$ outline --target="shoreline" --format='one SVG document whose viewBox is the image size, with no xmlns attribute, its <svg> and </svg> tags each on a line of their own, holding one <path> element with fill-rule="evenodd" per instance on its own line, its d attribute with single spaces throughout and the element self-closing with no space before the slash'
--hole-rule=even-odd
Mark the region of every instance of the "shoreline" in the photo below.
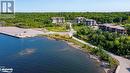
<svg viewBox="0 0 130 73">
<path fill-rule="evenodd" d="M 107 73 L 108 70 L 110 70 L 110 68 L 101 67 L 101 63 L 103 63 L 103 62 L 99 60 L 99 58 L 95 55 L 90 54 L 89 52 L 84 49 L 86 48 L 84 48 L 80 45 L 74 43 L 74 42 L 66 40 L 67 39 L 61 38 L 51 37 L 47 35 L 44 35 L 40 37 L 44 37 L 43 36 L 49 39 L 50 40 L 57 40 L 58 42 L 58 40 L 62 41 L 66 43 L 70 46 L 76 49 L 81 51 L 89 56 L 90 59 L 94 60 L 95 64 L 98 64 L 100 67 L 101 68 L 103 69 L 104 73 Z M 1 33 L 0 34 L 6 35 L 9 36 L 11 35 L 9 35 Z M 10 36 L 12 37 L 14 37 L 14 36 Z M 17 38 L 16 36 L 15 38 Z M 20 38 L 19 37 L 19 39 L 20 39 Z M 74 40 L 74 39 L 73 38 L 73 40 Z"/>
<path fill-rule="evenodd" d="M 101 68 L 103 69 L 105 73 L 107 73 L 108 70 L 111 70 L 109 69 L 107 69 L 103 67 L 101 67 L 101 63 L 104 63 L 98 59 L 100 58 L 97 58 L 97 56 L 93 55 L 88 52 L 85 52 L 81 46 L 77 45 L 76 45 L 73 43 L 67 42 L 69 41 L 63 41 L 65 42 L 72 47 L 76 48 L 75 49 L 79 50 L 88 55 L 90 59 L 94 60 L 95 64 L 98 64 L 100 67 Z"/>
<path fill-rule="evenodd" d="M 101 67 L 101 64 L 104 63 L 103 61 L 99 60 L 99 57 L 98 59 L 96 55 L 93 55 L 83 49 L 82 46 L 76 45 L 75 43 L 71 42 L 61 39 L 53 38 L 54 37 L 44 36 L 50 40 L 54 40 L 61 41 L 65 42 L 65 43 L 74 48 L 88 55 L 90 59 L 94 61 L 94 63 L 98 66 L 99 64 L 99 67 L 103 69 L 104 73 L 108 73 L 108 70 L 112 70 L 109 68 Z"/>
<path fill-rule="evenodd" d="M 94 60 L 95 64 L 98 64 L 100 67 L 101 68 L 103 68 L 104 72 L 107 73 L 109 73 L 106 71 L 111 70 L 109 68 L 101 67 L 101 64 L 102 63 L 104 62 L 100 61 L 98 57 L 89 53 L 90 52 L 85 52 L 81 46 L 76 45 L 75 46 L 73 42 L 73 44 L 67 41 L 63 41 L 65 42 L 72 47 L 73 47 L 78 50 L 79 50 L 88 55 L 90 59 Z"/>
</svg>

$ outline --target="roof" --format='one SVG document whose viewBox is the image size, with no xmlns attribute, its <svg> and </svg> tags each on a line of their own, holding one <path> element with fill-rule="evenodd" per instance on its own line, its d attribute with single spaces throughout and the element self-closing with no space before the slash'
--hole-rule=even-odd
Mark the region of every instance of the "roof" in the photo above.
<svg viewBox="0 0 130 73">
<path fill-rule="evenodd" d="M 96 20 L 90 19 L 86 19 L 86 21 L 94 21 Z"/>
<path fill-rule="evenodd" d="M 64 19 L 64 17 L 53 17 L 50 19 Z"/>
<path fill-rule="evenodd" d="M 112 24 L 104 24 L 102 25 L 107 27 L 119 29 L 125 30 L 125 28 L 121 26 Z"/>
<path fill-rule="evenodd" d="M 76 17 L 76 19 L 87 19 L 84 17 Z"/>
<path fill-rule="evenodd" d="M 86 21 L 96 21 L 92 19 L 87 19 L 84 17 L 76 17 L 76 19 L 80 19 L 78 20 L 83 19 Z"/>
</svg>

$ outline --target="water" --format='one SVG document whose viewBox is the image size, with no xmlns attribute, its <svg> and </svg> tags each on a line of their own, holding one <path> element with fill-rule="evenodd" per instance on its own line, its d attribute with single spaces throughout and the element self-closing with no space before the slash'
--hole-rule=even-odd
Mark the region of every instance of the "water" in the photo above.
<svg viewBox="0 0 130 73">
<path fill-rule="evenodd" d="M 98 65 L 97 66 L 93 60 L 89 59 L 88 55 L 68 45 L 64 42 L 60 41 L 50 40 L 46 38 L 42 38 L 38 37 L 21 39 L 16 38 L 0 34 L 0 66 L 4 66 L 9 68 L 13 68 L 13 72 L 11 73 L 102 73 L 104 72 Z"/>
</svg>

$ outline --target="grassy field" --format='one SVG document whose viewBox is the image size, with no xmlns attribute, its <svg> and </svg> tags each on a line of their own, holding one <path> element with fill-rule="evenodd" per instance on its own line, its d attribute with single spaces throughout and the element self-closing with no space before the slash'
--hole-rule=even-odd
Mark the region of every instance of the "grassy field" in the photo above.
<svg viewBox="0 0 130 73">
<path fill-rule="evenodd" d="M 130 39 L 130 36 L 128 36 L 128 39 Z"/>
<path fill-rule="evenodd" d="M 77 25 L 73 25 L 73 29 L 77 31 L 83 27 L 85 26 L 83 25 L 79 26 Z"/>
<path fill-rule="evenodd" d="M 50 31 L 59 32 L 63 32 L 67 31 L 66 27 L 64 26 L 55 26 L 51 27 L 46 27 L 44 28 Z"/>
</svg>

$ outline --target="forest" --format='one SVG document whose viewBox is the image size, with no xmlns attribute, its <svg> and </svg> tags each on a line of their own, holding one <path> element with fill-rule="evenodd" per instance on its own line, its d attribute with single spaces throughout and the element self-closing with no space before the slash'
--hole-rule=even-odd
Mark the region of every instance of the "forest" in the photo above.
<svg viewBox="0 0 130 73">
<path fill-rule="evenodd" d="M 93 30 L 91 27 L 79 25 L 82 26 L 82 27 L 77 30 L 77 34 L 75 36 L 81 39 L 83 39 L 83 40 L 92 44 L 99 47 L 100 48 L 102 48 L 108 51 L 121 56 L 130 56 L 130 37 L 127 35 L 120 34 L 116 32 L 112 33 L 114 32 L 106 32 L 99 29 L 97 30 Z"/>
<path fill-rule="evenodd" d="M 46 27 L 50 27 L 54 26 L 51 22 L 51 17 L 65 17 L 66 20 L 73 20 L 77 17 L 85 17 L 89 19 L 93 19 L 97 21 L 98 24 L 105 23 L 111 23 L 126 24 L 126 23 L 130 22 L 130 17 L 127 16 L 130 16 L 130 12 L 112 12 L 106 13 L 108 12 L 104 13 L 106 12 L 102 13 L 104 12 L 65 12 L 53 13 L 49 12 L 51 13 L 15 13 L 15 18 L 5 19 L 0 18 L 0 21 L 4 21 L 6 22 L 6 26 L 11 26 L 26 27 L 30 27 L 34 28 L 38 27 L 39 28 Z M 129 18 L 129 21 L 128 20 Z"/>
</svg>

